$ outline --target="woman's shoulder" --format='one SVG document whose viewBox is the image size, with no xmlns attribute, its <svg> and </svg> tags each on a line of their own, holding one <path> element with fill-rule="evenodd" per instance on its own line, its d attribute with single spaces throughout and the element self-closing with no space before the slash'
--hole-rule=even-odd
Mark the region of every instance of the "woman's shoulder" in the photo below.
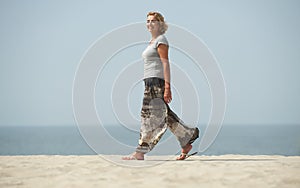
<svg viewBox="0 0 300 188">
<path fill-rule="evenodd" d="M 160 44 L 170 45 L 169 44 L 167 38 L 164 34 L 162 34 L 158 36 L 156 40 L 156 47 Z"/>
<path fill-rule="evenodd" d="M 164 40 L 168 41 L 167 40 L 167 37 L 163 34 L 162 34 L 157 37 L 157 41 Z"/>
</svg>

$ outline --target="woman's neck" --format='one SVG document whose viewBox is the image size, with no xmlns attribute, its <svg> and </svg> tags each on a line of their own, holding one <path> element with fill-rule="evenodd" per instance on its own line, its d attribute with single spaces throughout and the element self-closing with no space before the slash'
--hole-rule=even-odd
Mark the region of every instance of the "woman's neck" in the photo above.
<svg viewBox="0 0 300 188">
<path fill-rule="evenodd" d="M 151 33 L 152 37 L 152 40 L 156 39 L 160 34 L 157 32 L 153 33 Z"/>
</svg>

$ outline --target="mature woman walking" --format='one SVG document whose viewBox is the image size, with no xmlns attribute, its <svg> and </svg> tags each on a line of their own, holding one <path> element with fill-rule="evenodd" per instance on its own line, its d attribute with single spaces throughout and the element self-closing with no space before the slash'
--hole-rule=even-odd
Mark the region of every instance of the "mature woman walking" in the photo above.
<svg viewBox="0 0 300 188">
<path fill-rule="evenodd" d="M 141 111 L 141 125 L 139 142 L 135 152 L 128 156 L 122 158 L 125 160 L 144 160 L 144 155 L 152 150 L 157 143 L 168 128 L 176 137 L 179 142 L 182 149 L 181 154 L 176 160 L 183 160 L 187 158 L 188 153 L 192 148 L 192 144 L 199 136 L 199 132 L 198 128 L 193 128 L 186 126 L 170 108 L 168 104 L 172 101 L 170 67 L 168 55 L 169 45 L 167 39 L 164 35 L 168 27 L 162 15 L 157 12 L 149 12 L 147 15 L 147 28 L 151 34 L 152 38 L 142 55 L 144 62 L 144 82 L 145 86 L 142 110 Z"/>
</svg>

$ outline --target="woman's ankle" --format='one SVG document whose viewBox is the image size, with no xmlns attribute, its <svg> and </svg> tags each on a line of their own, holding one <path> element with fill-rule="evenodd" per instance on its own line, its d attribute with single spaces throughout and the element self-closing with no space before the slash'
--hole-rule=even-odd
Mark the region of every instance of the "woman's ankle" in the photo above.
<svg viewBox="0 0 300 188">
<path fill-rule="evenodd" d="M 144 153 L 139 152 L 135 152 L 134 155 L 137 159 L 144 159 Z"/>
</svg>

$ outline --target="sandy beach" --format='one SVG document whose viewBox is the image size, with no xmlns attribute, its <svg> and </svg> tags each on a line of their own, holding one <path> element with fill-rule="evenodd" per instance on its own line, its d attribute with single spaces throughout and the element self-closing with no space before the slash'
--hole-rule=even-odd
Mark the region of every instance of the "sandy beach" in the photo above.
<svg viewBox="0 0 300 188">
<path fill-rule="evenodd" d="M 0 156 L 0 187 L 6 188 L 13 187 L 73 187 L 168 187 L 262 187 L 300 187 L 300 156 L 293 156 L 289 157 L 279 156 L 256 156 L 234 155 L 212 156 L 193 156 L 184 161 L 174 161 L 175 156 L 147 156 L 145 161 L 122 161 L 120 156 L 99 156 L 95 155 L 85 156 L 56 156 L 35 155 L 31 156 Z"/>
</svg>

